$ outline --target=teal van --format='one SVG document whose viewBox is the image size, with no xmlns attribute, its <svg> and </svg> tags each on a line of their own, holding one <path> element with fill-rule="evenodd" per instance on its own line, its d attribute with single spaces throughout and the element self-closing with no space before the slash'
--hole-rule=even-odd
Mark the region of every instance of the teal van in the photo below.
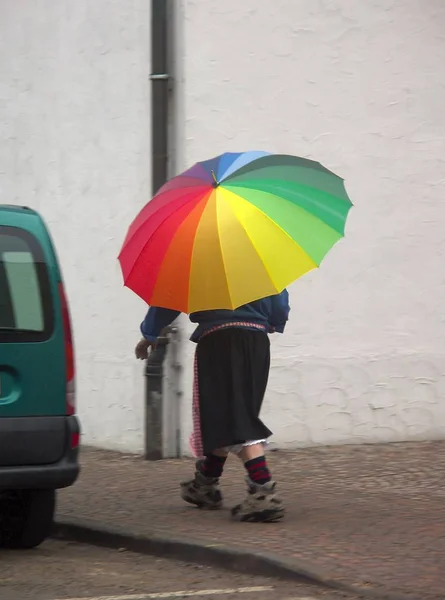
<svg viewBox="0 0 445 600">
<path fill-rule="evenodd" d="M 29 548 L 37 546 L 50 535 L 55 509 L 56 490 L 74 484 L 79 472 L 78 459 L 80 431 L 78 419 L 75 415 L 75 385 L 74 355 L 69 313 L 60 270 L 53 245 L 43 219 L 34 211 L 25 207 L 0 205 L 0 548 Z"/>
</svg>

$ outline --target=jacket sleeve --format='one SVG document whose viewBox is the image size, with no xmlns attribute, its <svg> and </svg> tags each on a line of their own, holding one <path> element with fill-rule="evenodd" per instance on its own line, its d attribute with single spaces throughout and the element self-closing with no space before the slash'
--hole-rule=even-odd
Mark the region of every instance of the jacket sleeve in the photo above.
<svg viewBox="0 0 445 600">
<path fill-rule="evenodd" d="M 181 312 L 158 307 L 150 307 L 141 325 L 140 330 L 144 338 L 151 342 L 155 342 L 160 335 L 163 329 L 171 324 L 180 314 Z"/>
<path fill-rule="evenodd" d="M 274 328 L 276 332 L 283 333 L 287 322 L 290 310 L 289 301 L 289 295 L 287 290 L 285 289 L 282 293 L 274 296 L 272 296 L 272 313 L 270 319 L 270 325 Z"/>
</svg>

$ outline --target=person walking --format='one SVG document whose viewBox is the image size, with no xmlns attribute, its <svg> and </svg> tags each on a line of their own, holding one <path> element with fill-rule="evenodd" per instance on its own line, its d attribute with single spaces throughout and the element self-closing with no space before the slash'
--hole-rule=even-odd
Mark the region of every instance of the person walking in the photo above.
<svg viewBox="0 0 445 600">
<path fill-rule="evenodd" d="M 257 300 L 233 310 L 211 310 L 192 313 L 189 320 L 198 325 L 190 339 L 196 343 L 193 401 L 193 420 L 194 428 L 191 440 L 192 449 L 198 458 L 194 478 L 181 483 L 181 498 L 187 502 L 203 509 L 221 509 L 223 501 L 219 483 L 228 456 L 231 452 L 240 458 L 246 468 L 248 493 L 244 500 L 230 511 L 233 518 L 240 521 L 271 522 L 280 520 L 284 515 L 284 505 L 276 490 L 265 455 L 265 446 L 272 433 L 260 419 L 260 412 L 268 381 L 270 362 L 270 348 L 269 333 L 283 333 L 290 312 L 288 291 Z M 179 316 L 180 312 L 157 307 L 150 307 L 141 326 L 142 337 L 135 349 L 136 358 L 147 359 L 149 347 L 155 344 L 161 332 Z"/>
</svg>

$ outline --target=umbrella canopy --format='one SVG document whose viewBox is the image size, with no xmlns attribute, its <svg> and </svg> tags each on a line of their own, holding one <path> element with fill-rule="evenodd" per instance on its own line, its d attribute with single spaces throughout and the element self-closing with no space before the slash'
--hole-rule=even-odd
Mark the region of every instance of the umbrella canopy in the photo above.
<svg viewBox="0 0 445 600">
<path fill-rule="evenodd" d="M 119 257 L 125 284 L 150 305 L 174 309 L 185 313 L 215 309 L 232 309 L 257 299 L 281 292 L 288 285 L 309 271 L 319 266 L 326 254 L 344 234 L 346 218 L 352 205 L 346 192 L 343 180 L 316 162 L 287 155 L 275 155 L 261 152 L 228 153 L 200 163 L 167 182 L 140 212 L 129 229 Z"/>
</svg>

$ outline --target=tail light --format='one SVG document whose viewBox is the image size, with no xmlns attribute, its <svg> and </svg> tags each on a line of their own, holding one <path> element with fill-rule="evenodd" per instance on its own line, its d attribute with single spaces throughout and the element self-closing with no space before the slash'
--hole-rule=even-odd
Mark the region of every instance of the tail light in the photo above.
<svg viewBox="0 0 445 600">
<path fill-rule="evenodd" d="M 59 291 L 61 303 L 64 334 L 64 345 L 66 369 L 66 415 L 74 415 L 76 410 L 75 393 L 75 373 L 74 350 L 71 323 L 67 300 L 63 284 L 59 283 Z"/>
<path fill-rule="evenodd" d="M 79 447 L 80 441 L 80 433 L 78 432 L 76 432 L 71 434 L 71 447 L 73 450 Z"/>
</svg>

